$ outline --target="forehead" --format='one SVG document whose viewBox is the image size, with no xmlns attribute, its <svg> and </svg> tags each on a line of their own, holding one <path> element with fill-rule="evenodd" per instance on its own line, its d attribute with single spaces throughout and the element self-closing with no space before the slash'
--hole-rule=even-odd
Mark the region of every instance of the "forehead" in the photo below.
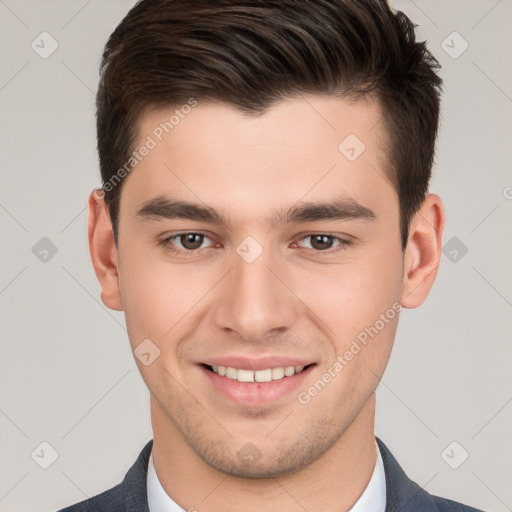
<svg viewBox="0 0 512 512">
<path fill-rule="evenodd" d="M 379 139 L 385 139 L 386 135 L 382 121 L 383 115 L 380 103 L 375 96 L 367 95 L 358 99 L 339 98 L 328 95 L 303 94 L 299 96 L 283 98 L 274 103 L 263 112 L 245 113 L 234 106 L 219 102 L 190 99 L 181 105 L 174 105 L 167 108 L 148 109 L 140 116 L 137 128 L 138 141 L 142 142 L 145 137 L 151 136 L 159 146 L 172 144 L 179 136 L 181 144 L 186 139 L 199 150 L 202 143 L 214 144 L 227 143 L 265 147 L 270 150 L 272 146 L 279 147 L 280 154 L 287 148 L 301 149 L 301 153 L 306 154 L 307 150 L 314 149 L 322 137 L 325 146 L 329 145 L 343 154 L 342 148 L 337 146 L 349 135 L 355 136 L 365 147 L 371 146 Z M 312 151 L 315 159 L 319 158 L 318 152 Z M 355 156 L 345 152 L 346 157 Z M 368 147 L 372 151 L 376 148 Z"/>
<path fill-rule="evenodd" d="M 136 150 L 144 145 L 151 146 L 128 177 L 126 191 L 133 201 L 140 203 L 156 196 L 184 196 L 195 201 L 206 201 L 226 209 L 232 206 L 240 215 L 261 212 L 261 208 L 274 209 L 303 199 L 314 200 L 331 192 L 370 201 L 394 191 L 387 177 L 387 145 L 380 104 L 371 97 L 349 101 L 330 96 L 305 95 L 281 100 L 260 115 L 249 115 L 232 106 L 221 103 L 196 101 L 194 106 L 176 106 L 146 111 L 139 120 Z"/>
</svg>

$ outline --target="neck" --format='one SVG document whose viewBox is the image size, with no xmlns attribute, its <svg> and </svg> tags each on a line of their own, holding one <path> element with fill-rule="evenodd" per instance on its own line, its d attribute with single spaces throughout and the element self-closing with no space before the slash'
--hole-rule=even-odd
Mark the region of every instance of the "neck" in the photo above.
<svg viewBox="0 0 512 512">
<path fill-rule="evenodd" d="M 153 460 L 159 480 L 167 494 L 185 510 L 228 510 L 232 512 L 259 512 L 281 510 L 297 510 L 348 511 L 363 493 L 371 478 L 376 462 L 376 451 L 374 434 L 375 394 L 372 394 L 355 419 L 333 446 L 312 464 L 293 474 L 267 479 L 248 479 L 238 478 L 214 469 L 205 462 L 191 449 L 151 394 L 151 414 L 153 429 Z"/>
</svg>

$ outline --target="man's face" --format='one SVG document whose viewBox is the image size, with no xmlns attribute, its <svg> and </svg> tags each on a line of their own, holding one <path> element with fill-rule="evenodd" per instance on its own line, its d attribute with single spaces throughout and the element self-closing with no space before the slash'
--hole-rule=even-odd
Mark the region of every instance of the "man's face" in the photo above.
<svg viewBox="0 0 512 512">
<path fill-rule="evenodd" d="M 149 366 L 136 361 L 152 396 L 154 426 L 188 447 L 211 466 L 237 476 L 268 477 L 293 472 L 315 461 L 328 450 L 366 409 L 391 354 L 402 288 L 402 254 L 400 241 L 398 196 L 385 175 L 386 142 L 379 106 L 373 99 L 350 103 L 335 98 L 312 95 L 279 102 L 261 117 L 250 117 L 224 104 L 199 103 L 159 142 L 154 130 L 173 115 L 175 108 L 146 112 L 139 124 L 140 145 L 152 138 L 156 144 L 126 179 L 121 195 L 119 229 L 119 279 L 130 342 L 133 350 L 148 338 L 161 352 Z M 184 210 L 170 204 L 177 201 L 216 211 L 225 224 L 210 218 L 182 218 Z M 333 209 L 323 208 L 297 215 L 285 214 L 301 207 L 336 203 L 343 212 L 332 216 Z M 305 369 L 288 376 L 291 366 Z"/>
</svg>

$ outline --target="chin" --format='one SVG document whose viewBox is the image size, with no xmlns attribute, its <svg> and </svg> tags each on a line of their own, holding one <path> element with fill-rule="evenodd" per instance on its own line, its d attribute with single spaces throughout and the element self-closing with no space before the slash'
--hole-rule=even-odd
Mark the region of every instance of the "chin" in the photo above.
<svg viewBox="0 0 512 512">
<path fill-rule="evenodd" d="M 240 441 L 236 439 L 207 446 L 201 443 L 194 444 L 193 449 L 200 458 L 211 467 L 220 472 L 237 478 L 252 479 L 267 479 L 286 476 L 299 472 L 317 460 L 334 445 L 339 436 L 333 432 L 328 435 L 319 436 L 315 428 L 315 432 L 297 434 L 294 440 L 289 437 L 269 440 L 266 435 L 259 441 Z M 238 444 L 239 448 L 235 448 Z"/>
</svg>

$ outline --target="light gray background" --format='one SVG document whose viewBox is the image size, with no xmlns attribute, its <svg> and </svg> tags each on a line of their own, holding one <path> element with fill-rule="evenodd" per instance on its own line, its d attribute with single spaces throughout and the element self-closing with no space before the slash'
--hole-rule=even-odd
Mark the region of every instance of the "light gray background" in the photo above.
<svg viewBox="0 0 512 512">
<path fill-rule="evenodd" d="M 0 0 L 1 65 L 0 69 L 1 149 L 0 217 L 2 238 L 0 268 L 1 347 L 0 427 L 0 511 L 11 512 L 31 510 L 50 511 L 98 493 L 118 483 L 151 435 L 148 394 L 130 351 L 122 313 L 110 312 L 100 302 L 99 289 L 90 261 L 86 237 L 88 191 L 100 184 L 95 145 L 94 102 L 100 54 L 108 36 L 132 5 L 133 0 Z M 435 176 L 430 190 L 443 196 L 447 217 L 444 244 L 455 236 L 469 251 L 454 262 L 445 254 L 431 295 L 420 309 L 402 311 L 394 352 L 378 389 L 376 434 L 383 439 L 410 477 L 428 491 L 496 512 L 512 510 L 512 388 L 511 383 L 512 225 L 512 65 L 512 0 L 399 0 L 391 5 L 405 11 L 419 26 L 417 31 L 442 63 L 445 90 Z M 30 46 L 43 30 L 49 32 L 60 46 L 48 59 L 42 59 Z M 58 451 L 58 459 L 47 469 L 42 469 L 30 455 L 45 440 Z M 469 43 L 469 48 L 457 58 L 450 57 L 440 45 L 455 30 Z M 33 246 L 44 236 L 56 245 L 58 252 L 44 264 L 32 253 Z M 441 454 L 455 440 L 460 446 L 448 451 L 452 465 L 466 449 L 470 456 L 457 470 L 450 467 Z M 447 39 L 452 53 L 461 50 L 461 39 Z"/>
</svg>

